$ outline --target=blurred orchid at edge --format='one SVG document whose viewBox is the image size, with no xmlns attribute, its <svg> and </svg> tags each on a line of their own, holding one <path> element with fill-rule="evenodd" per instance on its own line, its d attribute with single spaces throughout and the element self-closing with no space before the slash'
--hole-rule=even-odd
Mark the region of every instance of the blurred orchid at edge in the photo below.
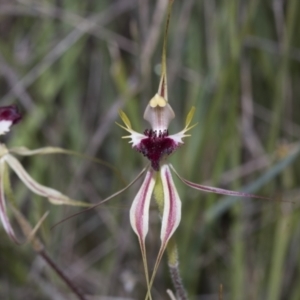
<svg viewBox="0 0 300 300">
<path fill-rule="evenodd" d="M 0 219 L 7 234 L 14 242 L 19 243 L 19 242 L 11 225 L 7 214 L 5 196 L 6 192 L 5 185 L 8 174 L 6 169 L 7 165 L 11 167 L 24 184 L 35 194 L 48 198 L 51 203 L 56 204 L 61 204 L 81 206 L 87 206 L 88 204 L 73 200 L 54 189 L 42 185 L 35 181 L 26 171 L 20 163 L 12 154 L 14 154 L 26 156 L 39 154 L 60 153 L 67 153 L 68 151 L 58 148 L 47 147 L 34 150 L 30 150 L 24 147 L 9 149 L 2 143 L 0 143 Z M 22 117 L 15 105 L 0 107 L 0 135 L 6 134 L 10 130 L 11 126 L 19 122 Z"/>
</svg>

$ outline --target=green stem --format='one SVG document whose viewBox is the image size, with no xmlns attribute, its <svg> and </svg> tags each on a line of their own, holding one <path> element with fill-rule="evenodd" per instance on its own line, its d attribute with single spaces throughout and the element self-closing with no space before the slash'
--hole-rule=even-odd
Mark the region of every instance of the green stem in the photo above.
<svg viewBox="0 0 300 300">
<path fill-rule="evenodd" d="M 167 247 L 168 263 L 170 273 L 173 285 L 175 289 L 177 298 L 179 300 L 186 300 L 188 299 L 186 291 L 183 285 L 182 279 L 180 275 L 179 264 L 178 254 L 177 245 L 174 238 L 171 238 L 169 242 Z"/>
</svg>

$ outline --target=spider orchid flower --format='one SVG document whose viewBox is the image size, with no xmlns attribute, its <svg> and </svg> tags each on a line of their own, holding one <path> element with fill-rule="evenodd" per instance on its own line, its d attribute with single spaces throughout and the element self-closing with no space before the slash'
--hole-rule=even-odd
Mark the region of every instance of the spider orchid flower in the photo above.
<svg viewBox="0 0 300 300">
<path fill-rule="evenodd" d="M 101 202 L 102 203 L 121 193 L 135 182 L 145 172 L 146 174 L 143 182 L 133 201 L 130 211 L 130 222 L 133 229 L 138 237 L 143 259 L 144 267 L 148 290 L 146 299 L 151 299 L 151 288 L 161 259 L 170 239 L 173 235 L 180 223 L 181 217 L 181 201 L 172 178 L 171 170 L 184 183 L 191 188 L 202 191 L 225 195 L 269 199 L 260 196 L 201 185 L 187 180 L 180 176 L 174 168 L 168 161 L 168 157 L 184 144 L 183 139 L 190 136 L 187 132 L 197 124 L 190 125 L 195 111 L 195 107 L 192 107 L 186 118 L 185 126 L 182 131 L 175 134 L 169 134 L 168 127 L 175 114 L 168 101 L 168 97 L 166 67 L 166 38 L 170 16 L 172 1 L 170 1 L 164 39 L 162 58 L 162 68 L 160 81 L 158 91 L 149 102 L 144 113 L 144 119 L 150 123 L 151 128 L 139 133 L 133 130 L 130 121 L 124 112 L 120 111 L 120 116 L 124 125 L 117 124 L 130 134 L 122 138 L 129 139 L 129 144 L 132 144 L 132 148 L 144 155 L 150 162 L 149 166 L 144 169 L 127 187 Z M 152 274 L 151 279 L 149 279 L 146 255 L 145 241 L 149 226 L 149 213 L 150 201 L 154 193 L 160 211 L 161 219 L 161 229 L 160 233 L 161 245 Z"/>
<path fill-rule="evenodd" d="M 38 195 L 48 198 L 51 203 L 56 204 L 61 204 L 87 206 L 87 204 L 73 200 L 54 189 L 42 185 L 35 181 L 27 172 L 21 164 L 12 154 L 23 155 L 30 155 L 52 153 L 59 152 L 59 151 L 49 147 L 31 151 L 23 147 L 17 148 L 9 149 L 2 143 L 0 143 L 0 221 L 2 222 L 4 229 L 10 238 L 15 242 L 19 244 L 19 242 L 12 227 L 7 214 L 5 197 L 7 191 L 6 186 L 8 177 L 7 166 L 9 166 L 32 192 Z M 11 126 L 19 122 L 22 117 L 15 105 L 0 107 L 0 135 L 6 134 L 10 130 Z"/>
<path fill-rule="evenodd" d="M 157 203 L 162 207 L 161 214 L 161 231 L 160 233 L 161 245 L 150 284 L 152 286 L 153 277 L 158 267 L 160 261 L 170 239 L 179 225 L 181 218 L 181 201 L 172 178 L 172 170 L 180 180 L 188 186 L 197 190 L 219 194 L 244 197 L 265 198 L 259 196 L 202 185 L 191 182 L 181 177 L 171 164 L 167 162 L 168 157 L 184 144 L 183 139 L 190 136 L 187 132 L 197 124 L 190 125 L 196 108 L 192 107 L 186 118 L 185 126 L 182 131 L 175 134 L 169 134 L 168 127 L 170 122 L 175 116 L 174 112 L 169 103 L 167 96 L 166 75 L 163 73 L 157 94 L 149 101 L 144 114 L 144 119 L 150 123 L 151 128 L 144 131 L 144 133 L 139 133 L 133 130 L 130 121 L 124 112 L 120 111 L 120 116 L 125 126 L 118 124 L 130 134 L 122 138 L 130 139 L 129 143 L 132 144 L 132 148 L 144 155 L 150 162 L 149 167 L 143 170 L 146 174 L 144 180 L 138 192 L 133 201 L 130 211 L 130 222 L 133 229 L 138 237 L 142 253 L 148 286 L 149 287 L 148 274 L 146 260 L 145 238 L 148 232 L 149 224 L 149 208 L 152 195 L 159 186 L 162 186 L 162 194 L 163 203 Z"/>
<path fill-rule="evenodd" d="M 227 190 L 198 184 L 187 180 L 180 176 L 174 168 L 168 161 L 168 157 L 172 154 L 184 144 L 183 139 L 191 135 L 187 133 L 197 124 L 190 125 L 196 108 L 193 106 L 187 116 L 184 128 L 179 132 L 175 134 L 169 134 L 168 128 L 171 121 L 175 116 L 174 112 L 168 101 L 168 97 L 166 67 L 166 39 L 170 17 L 172 2 L 174 1 L 169 0 L 168 12 L 164 38 L 163 43 L 161 76 L 158 91 L 149 102 L 144 113 L 144 119 L 149 122 L 151 127 L 142 133 L 139 133 L 133 130 L 130 120 L 124 112 L 120 110 L 119 114 L 124 124 L 117 124 L 130 134 L 122 138 L 128 139 L 133 148 L 145 156 L 151 162 L 127 186 L 86 210 L 90 210 L 119 195 L 130 187 L 145 173 L 144 180 L 133 201 L 130 210 L 130 222 L 132 227 L 138 238 L 141 250 L 148 291 L 145 299 L 151 299 L 151 287 L 153 283 L 158 266 L 170 240 L 180 223 L 181 217 L 181 201 L 172 178 L 172 170 L 181 181 L 190 187 L 202 191 L 226 195 L 269 199 L 260 196 Z M 161 229 L 160 234 L 161 244 L 150 281 L 149 278 L 145 242 L 149 227 L 149 214 L 150 202 L 153 194 L 155 196 L 161 216 Z M 55 225 L 57 225 L 64 221 L 77 215 L 77 213 L 68 217 Z"/>
<path fill-rule="evenodd" d="M 145 171 L 146 173 L 145 178 L 136 196 L 133 201 L 130 211 L 130 222 L 133 229 L 138 237 L 142 253 L 147 282 L 149 289 L 149 283 L 146 258 L 145 240 L 149 226 L 149 210 L 151 198 L 155 188 L 162 184 L 162 204 L 160 202 L 162 222 L 160 238 L 161 238 L 161 246 L 158 257 L 157 266 L 167 245 L 169 240 L 180 223 L 181 215 L 181 202 L 172 178 L 171 170 L 171 166 L 167 161 L 167 157 L 177 150 L 183 143 L 183 138 L 190 136 L 186 133 L 196 125 L 190 126 L 195 109 L 193 106 L 187 117 L 185 126 L 183 130 L 176 134 L 170 135 L 168 131 L 169 122 L 176 116 L 168 101 L 165 77 L 162 77 L 158 92 L 149 102 L 144 113 L 144 119 L 150 123 L 151 128 L 145 130 L 143 134 L 137 132 L 132 129 L 130 121 L 124 112 L 120 111 L 120 116 L 126 126 L 117 124 L 130 133 L 130 135 L 122 137 L 130 139 L 129 143 L 131 143 L 133 148 L 149 159 L 150 163 L 149 167 Z"/>
</svg>

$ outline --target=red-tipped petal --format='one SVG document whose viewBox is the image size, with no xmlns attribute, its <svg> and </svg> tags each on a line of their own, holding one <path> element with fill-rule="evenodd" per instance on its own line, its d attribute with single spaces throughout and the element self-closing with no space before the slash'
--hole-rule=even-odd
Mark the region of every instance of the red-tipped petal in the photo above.
<svg viewBox="0 0 300 300">
<path fill-rule="evenodd" d="M 164 197 L 164 208 L 162 218 L 161 238 L 162 244 L 166 244 L 177 228 L 180 222 L 181 218 L 181 201 L 180 199 L 174 183 L 172 177 L 170 169 L 168 165 L 165 164 L 161 166 L 160 173 L 163 187 Z"/>
<path fill-rule="evenodd" d="M 155 172 L 151 167 L 146 173 L 144 181 L 133 202 L 130 211 L 130 219 L 131 225 L 134 231 L 139 237 L 140 241 L 144 241 L 148 231 L 149 223 L 149 210 L 150 202 L 154 187 L 155 183 Z"/>
</svg>

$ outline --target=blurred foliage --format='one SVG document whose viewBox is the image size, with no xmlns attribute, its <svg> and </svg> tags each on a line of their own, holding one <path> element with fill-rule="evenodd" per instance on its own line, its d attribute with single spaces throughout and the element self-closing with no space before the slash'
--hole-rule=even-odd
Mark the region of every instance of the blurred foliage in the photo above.
<svg viewBox="0 0 300 300">
<path fill-rule="evenodd" d="M 183 204 L 182 221 L 176 235 L 180 253 L 182 277 L 191 299 L 217 299 L 219 285 L 223 283 L 224 299 L 238 300 L 243 299 L 300 299 L 300 258 L 298 254 L 300 243 L 299 203 L 300 163 L 298 154 L 300 131 L 300 70 L 300 40 L 295 30 L 300 27 L 300 1 L 267 0 L 261 1 L 175 0 L 170 27 L 168 54 L 169 98 L 177 117 L 171 124 L 170 132 L 181 130 L 187 113 L 192 105 L 196 106 L 195 120 L 199 123 L 180 150 L 171 159 L 179 173 L 187 179 L 229 189 L 246 190 L 287 202 L 244 199 L 229 199 L 188 189 L 175 179 Z M 24 119 L 4 141 L 10 146 L 25 146 L 31 149 L 49 145 L 65 148 L 98 157 L 118 167 L 125 179 L 131 181 L 147 162 L 121 138 L 125 133 L 114 124 L 118 119 L 118 109 L 122 108 L 130 118 L 134 129 L 141 132 L 148 126 L 142 118 L 146 104 L 156 91 L 158 86 L 165 2 L 144 0 L 95 1 L 59 0 L 54 1 L 22 0 L 17 1 L 1 0 L 0 8 L 0 105 L 17 103 L 24 114 Z M 49 253 L 82 290 L 98 299 L 102 296 L 121 297 L 117 299 L 143 299 L 145 291 L 145 282 L 138 242 L 129 225 L 129 207 L 138 188 L 138 183 L 127 192 L 97 209 L 71 219 L 51 230 L 51 225 L 80 209 L 53 206 L 26 191 L 18 180 L 14 180 L 13 185 L 19 207 L 33 224 L 48 210 L 50 213 L 40 232 Z M 123 183 L 110 169 L 73 157 L 53 155 L 24 158 L 22 162 L 30 174 L 41 183 L 58 189 L 74 198 L 95 203 L 123 187 Z M 0 299 L 74 299 L 70 292 L 48 266 L 27 246 L 15 247 L 0 227 Z M 159 217 L 154 203 L 150 216 L 151 225 L 147 240 L 149 261 L 152 266 L 159 248 Z M 166 288 L 172 288 L 166 266 L 163 262 L 154 284 L 153 299 L 167 299 Z"/>
</svg>

